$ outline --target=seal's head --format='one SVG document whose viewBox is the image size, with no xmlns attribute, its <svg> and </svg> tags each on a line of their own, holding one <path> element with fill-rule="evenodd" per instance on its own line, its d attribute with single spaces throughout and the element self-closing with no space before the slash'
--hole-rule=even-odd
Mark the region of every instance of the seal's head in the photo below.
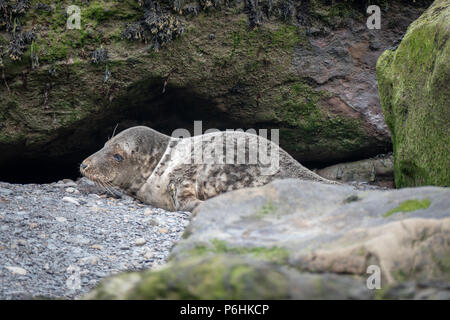
<svg viewBox="0 0 450 320">
<path fill-rule="evenodd" d="M 117 187 L 129 194 L 134 195 L 146 181 L 158 163 L 165 151 L 170 139 L 171 138 L 147 127 L 138 126 L 130 128 L 122 132 L 105 143 L 102 149 L 85 159 L 80 166 L 80 172 L 84 176 L 108 189 L 112 187 Z"/>
</svg>

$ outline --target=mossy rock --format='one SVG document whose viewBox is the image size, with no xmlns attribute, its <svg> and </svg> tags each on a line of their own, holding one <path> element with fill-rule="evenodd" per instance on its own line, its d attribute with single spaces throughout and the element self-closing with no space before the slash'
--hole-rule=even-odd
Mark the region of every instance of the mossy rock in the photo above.
<svg viewBox="0 0 450 320">
<path fill-rule="evenodd" d="M 272 299 L 288 298 L 288 281 L 286 275 L 278 269 L 268 269 L 265 265 L 259 266 L 242 258 L 230 257 L 219 255 L 208 259 L 200 258 L 189 259 L 179 263 L 170 265 L 158 271 L 147 271 L 141 274 L 133 273 L 125 274 L 105 280 L 88 298 L 105 299 L 242 299 L 246 298 L 255 299 L 259 298 Z"/>
<path fill-rule="evenodd" d="M 395 179 L 397 187 L 428 185 L 450 186 L 450 136 L 449 132 L 450 118 L 450 110 L 449 106 L 450 96 L 450 66 L 448 62 L 450 58 L 450 45 L 449 41 L 450 31 L 450 2 L 445 0 L 437 0 L 419 19 L 412 23 L 402 41 L 396 50 L 388 50 L 379 59 L 377 65 L 377 74 L 381 101 L 384 115 L 391 132 L 394 149 L 395 163 Z"/>
<path fill-rule="evenodd" d="M 221 254 L 206 258 L 192 258 L 176 263 L 170 263 L 158 270 L 120 274 L 103 280 L 98 287 L 86 295 L 83 299 L 130 299 L 134 300 L 173 299 L 274 299 L 343 299 L 347 298 L 360 299 L 366 299 L 372 297 L 373 293 L 365 287 L 365 280 L 354 277 L 325 274 L 302 274 L 292 270 L 265 262 L 256 260 L 243 256 L 232 256 Z"/>
</svg>

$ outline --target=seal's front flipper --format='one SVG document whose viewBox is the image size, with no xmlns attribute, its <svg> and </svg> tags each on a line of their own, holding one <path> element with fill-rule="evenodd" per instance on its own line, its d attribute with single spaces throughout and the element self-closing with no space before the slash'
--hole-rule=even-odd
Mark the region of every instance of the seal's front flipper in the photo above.
<svg viewBox="0 0 450 320">
<path fill-rule="evenodd" d="M 170 181 L 170 182 L 167 188 L 171 199 L 172 200 L 174 209 L 177 211 L 179 210 L 178 193 L 178 189 L 174 181 Z"/>
<path fill-rule="evenodd" d="M 191 185 L 187 183 L 183 184 L 179 187 L 174 181 L 170 181 L 168 187 L 168 191 L 173 203 L 173 205 L 176 211 L 185 211 L 192 212 L 202 201 L 196 198 L 194 191 Z"/>
</svg>

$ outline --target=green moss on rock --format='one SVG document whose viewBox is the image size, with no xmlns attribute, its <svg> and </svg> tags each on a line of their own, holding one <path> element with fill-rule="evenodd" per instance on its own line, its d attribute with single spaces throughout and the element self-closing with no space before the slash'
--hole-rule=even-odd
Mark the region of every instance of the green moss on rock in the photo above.
<svg viewBox="0 0 450 320">
<path fill-rule="evenodd" d="M 399 206 L 395 208 L 390 210 L 384 214 L 384 217 L 388 217 L 395 213 L 400 212 L 410 212 L 418 210 L 427 209 L 430 205 L 431 203 L 429 199 L 419 200 L 414 200 L 416 199 L 412 200 L 409 200 L 402 202 Z"/>
<path fill-rule="evenodd" d="M 411 24 L 399 47 L 394 51 L 388 50 L 380 58 L 377 64 L 377 73 L 381 102 L 385 119 L 391 131 L 395 158 L 395 179 L 397 187 L 428 185 L 450 186 L 450 136 L 449 132 L 450 116 L 450 109 L 448 104 L 450 100 L 450 66 L 448 62 L 450 58 L 450 45 L 448 40 L 450 33 L 450 5 L 448 1 L 438 0 L 417 20 Z"/>
<path fill-rule="evenodd" d="M 271 199 L 267 199 L 261 208 L 256 212 L 255 216 L 257 217 L 261 217 L 265 216 L 274 212 L 275 208 L 275 207 Z"/>
<path fill-rule="evenodd" d="M 328 95 L 324 92 L 318 91 L 302 81 L 296 81 L 288 86 L 281 86 L 279 89 L 280 95 L 274 99 L 273 105 L 277 106 L 274 111 L 276 115 L 274 121 L 278 121 L 282 126 L 281 136 L 292 135 L 289 139 L 293 149 L 297 151 L 304 151 L 312 147 L 325 151 L 328 150 L 333 150 L 337 152 L 347 152 L 361 147 L 366 143 L 368 136 L 364 129 L 360 119 L 356 119 L 335 115 L 325 111 L 327 108 L 321 108 L 321 104 L 323 100 Z M 294 136 L 301 137 L 301 139 L 295 139 Z M 292 148 L 288 145 L 288 149 Z"/>
<path fill-rule="evenodd" d="M 104 280 L 100 286 L 84 298 L 90 299 L 217 299 L 284 299 L 288 297 L 288 279 L 278 268 L 269 268 L 263 264 L 257 264 L 243 258 L 224 255 L 218 255 L 210 258 L 191 258 L 175 264 L 170 264 L 157 271 L 146 271 L 142 273 L 130 273 Z"/>
<path fill-rule="evenodd" d="M 287 264 L 289 256 L 289 252 L 285 248 L 275 247 L 232 247 L 228 245 L 226 241 L 218 239 L 213 239 L 210 241 L 211 245 L 197 245 L 189 252 L 189 256 L 202 256 L 208 254 L 224 254 L 243 255 L 247 255 L 251 257 L 256 259 L 270 261 L 279 264 Z"/>
</svg>

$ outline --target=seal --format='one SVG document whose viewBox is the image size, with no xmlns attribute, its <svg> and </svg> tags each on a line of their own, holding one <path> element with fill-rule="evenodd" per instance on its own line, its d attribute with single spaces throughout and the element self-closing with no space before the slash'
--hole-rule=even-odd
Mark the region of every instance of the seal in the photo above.
<svg viewBox="0 0 450 320">
<path fill-rule="evenodd" d="M 276 179 L 289 178 L 296 178 L 333 184 L 337 183 L 325 179 L 304 167 L 275 143 L 257 135 L 240 131 L 220 131 L 187 138 L 170 137 L 145 126 L 137 126 L 125 130 L 106 142 L 102 149 L 85 159 L 80 166 L 80 174 L 103 186 L 109 191 L 119 189 L 142 202 L 171 211 L 191 211 L 203 201 L 222 193 L 242 188 L 262 186 Z"/>
</svg>

